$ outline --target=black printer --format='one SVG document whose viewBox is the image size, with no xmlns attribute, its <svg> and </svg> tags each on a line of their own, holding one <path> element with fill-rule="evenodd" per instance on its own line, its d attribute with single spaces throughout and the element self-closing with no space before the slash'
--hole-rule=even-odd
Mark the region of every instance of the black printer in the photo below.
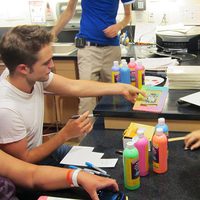
<svg viewBox="0 0 200 200">
<path fill-rule="evenodd" d="M 180 27 L 176 29 L 175 28 L 171 29 L 164 28 L 156 31 L 156 44 L 159 52 L 160 51 L 171 51 L 188 52 L 192 52 L 199 51 L 200 49 L 200 27 L 196 26 L 189 26 L 191 27 L 186 27 L 180 28 Z"/>
</svg>

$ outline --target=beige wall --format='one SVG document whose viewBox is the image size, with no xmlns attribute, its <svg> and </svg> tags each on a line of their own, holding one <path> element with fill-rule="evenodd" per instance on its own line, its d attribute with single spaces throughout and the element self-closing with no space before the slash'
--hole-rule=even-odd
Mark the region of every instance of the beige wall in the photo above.
<svg viewBox="0 0 200 200">
<path fill-rule="evenodd" d="M 200 25 L 200 16 L 199 12 L 200 8 L 200 1 L 198 0 L 146 0 L 147 2 L 147 7 L 146 11 L 134 11 L 133 14 L 133 24 L 137 24 L 138 22 L 153 23 L 159 25 L 162 21 L 164 15 L 166 16 L 167 24 L 182 23 L 188 25 Z"/>
<path fill-rule="evenodd" d="M 138 22 L 154 23 L 158 24 L 162 21 L 163 14 L 166 14 L 168 23 L 177 23 L 181 22 L 186 23 L 191 23 L 192 16 L 195 16 L 194 21 L 199 17 L 200 18 L 199 14 L 193 15 L 194 13 L 200 10 L 200 0 L 147 0 L 147 11 L 133 11 L 133 22 L 134 24 Z M 4 1 L 0 1 L 0 27 L 7 26 L 13 26 L 21 24 L 31 24 L 32 22 L 29 8 L 29 0 L 8 0 Z M 56 3 L 62 1 L 64 2 L 68 0 L 39 0 L 44 2 L 43 10 L 44 10 L 43 16 L 45 13 L 45 6 L 48 1 L 53 12 L 53 17 L 55 21 L 56 17 Z M 121 4 L 118 14 L 118 20 L 122 19 L 123 13 L 123 7 Z M 54 24 L 54 21 L 48 21 L 43 23 L 45 25 L 50 25 Z M 164 5 L 172 5 L 168 7 Z M 153 17 L 150 16 L 153 14 Z M 167 4 L 163 3 L 167 2 Z M 33 1 L 35 0 L 30 0 Z"/>
</svg>

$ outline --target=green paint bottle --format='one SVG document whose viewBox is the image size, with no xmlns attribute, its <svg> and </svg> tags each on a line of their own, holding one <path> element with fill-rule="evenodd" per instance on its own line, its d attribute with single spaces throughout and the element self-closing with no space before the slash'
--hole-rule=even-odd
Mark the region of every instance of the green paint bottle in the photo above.
<svg viewBox="0 0 200 200">
<path fill-rule="evenodd" d="M 124 184 L 125 188 L 129 189 L 130 190 L 134 190 L 140 187 L 140 181 L 139 164 L 139 154 L 137 148 L 134 147 L 134 142 L 130 141 L 132 142 L 128 142 L 126 147 L 124 151 L 123 152 L 123 161 L 124 179 Z"/>
</svg>

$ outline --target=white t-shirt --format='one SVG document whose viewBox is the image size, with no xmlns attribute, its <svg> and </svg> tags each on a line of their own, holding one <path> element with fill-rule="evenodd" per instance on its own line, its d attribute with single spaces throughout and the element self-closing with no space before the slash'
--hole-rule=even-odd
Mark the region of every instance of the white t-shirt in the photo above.
<svg viewBox="0 0 200 200">
<path fill-rule="evenodd" d="M 42 142 L 43 125 L 44 109 L 44 96 L 43 92 L 45 87 L 49 85 L 53 78 L 53 73 L 50 73 L 48 81 L 44 82 L 36 82 L 33 90 L 31 94 L 26 93 L 21 91 L 11 84 L 5 79 L 8 75 L 8 71 L 7 69 L 1 74 L 0 85 L 0 143 L 4 144 L 13 142 L 18 141 L 26 137 L 28 142 L 28 149 L 31 149 L 41 144 Z"/>
</svg>

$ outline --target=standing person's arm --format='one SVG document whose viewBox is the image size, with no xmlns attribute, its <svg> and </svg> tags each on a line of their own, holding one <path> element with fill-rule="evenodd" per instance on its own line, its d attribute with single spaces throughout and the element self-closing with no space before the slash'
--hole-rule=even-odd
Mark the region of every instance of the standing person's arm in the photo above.
<svg viewBox="0 0 200 200">
<path fill-rule="evenodd" d="M 0 175 L 8 178 L 13 181 L 17 185 L 19 185 L 24 187 L 33 189 L 36 188 L 45 190 L 49 190 L 64 189 L 70 187 L 70 184 L 68 183 L 67 174 L 69 171 L 69 169 L 55 167 L 47 166 L 39 166 L 22 161 L 11 156 L 7 154 L 0 150 L 0 167 L 1 165 Z M 105 188 L 109 188 L 115 191 L 118 191 L 118 186 L 115 180 L 101 177 L 90 174 L 83 171 L 79 171 L 77 178 L 77 183 L 85 189 L 89 194 L 93 200 L 99 200 L 96 191 Z"/>
<path fill-rule="evenodd" d="M 106 28 L 104 31 L 105 35 L 110 38 L 112 38 L 116 36 L 117 36 L 118 32 L 124 28 L 131 20 L 131 4 L 124 4 L 124 15 L 123 19 L 119 22 Z"/>
<path fill-rule="evenodd" d="M 60 16 L 57 22 L 56 21 L 56 25 L 53 27 L 52 31 L 51 31 L 54 36 L 57 36 L 67 23 L 71 20 L 75 13 L 76 7 L 76 5 L 78 0 L 69 0 L 68 3 L 66 1 L 67 7 Z"/>
</svg>

